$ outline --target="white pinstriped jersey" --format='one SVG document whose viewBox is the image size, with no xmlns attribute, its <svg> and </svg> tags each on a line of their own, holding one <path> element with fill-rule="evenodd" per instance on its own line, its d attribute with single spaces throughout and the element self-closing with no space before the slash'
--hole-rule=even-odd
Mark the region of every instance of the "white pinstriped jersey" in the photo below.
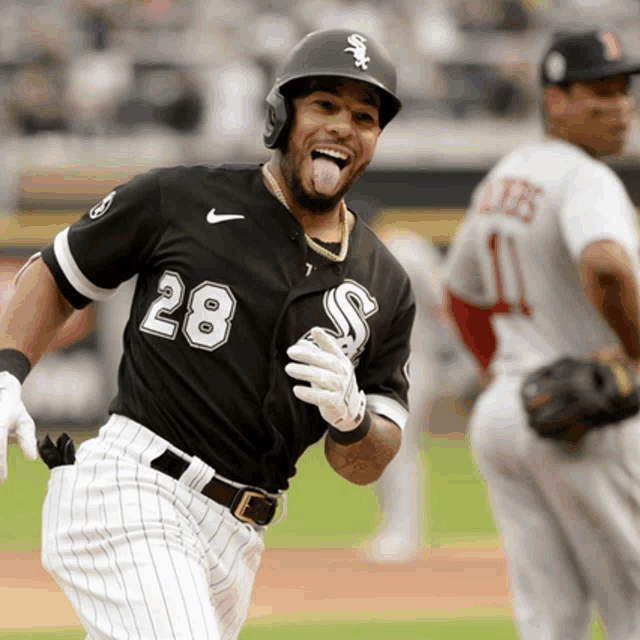
<svg viewBox="0 0 640 640">
<path fill-rule="evenodd" d="M 581 252 L 590 244 L 599 240 L 612 240 L 624 246 L 637 268 L 639 242 L 635 209 L 621 181 L 610 167 L 590 157 L 578 147 L 555 138 L 518 147 L 499 162 L 480 183 L 455 238 L 447 260 L 447 282 L 452 291 L 472 303 L 494 309 L 491 319 L 497 342 L 492 368 L 495 373 L 515 373 L 531 369 L 562 355 L 584 356 L 601 346 L 617 344 L 615 336 L 585 295 L 580 283 L 578 265 Z"/>
</svg>

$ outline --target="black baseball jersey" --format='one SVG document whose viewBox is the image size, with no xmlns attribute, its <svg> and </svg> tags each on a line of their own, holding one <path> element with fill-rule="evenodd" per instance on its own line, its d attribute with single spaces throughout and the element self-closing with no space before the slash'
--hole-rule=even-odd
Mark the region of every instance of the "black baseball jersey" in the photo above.
<svg viewBox="0 0 640 640">
<path fill-rule="evenodd" d="M 404 426 L 407 414 L 409 338 L 416 308 L 406 273 L 367 225 L 357 218 L 346 260 L 337 264 L 308 249 L 301 225 L 265 187 L 259 165 L 216 167 L 201 166 L 160 169 L 146 173 L 115 189 L 78 221 L 60 233 L 42 255 L 64 296 L 77 308 L 107 297 L 124 281 L 138 273 L 130 317 L 124 333 L 124 352 L 119 371 L 119 390 L 109 409 L 143 424 L 190 455 L 196 455 L 226 477 L 273 491 L 287 488 L 300 454 L 324 435 L 327 426 L 316 407 L 299 401 L 291 392 L 295 381 L 285 373 L 286 349 L 305 336 L 313 326 L 322 326 L 334 335 L 355 364 L 360 388 L 367 394 L 368 408 Z"/>
</svg>

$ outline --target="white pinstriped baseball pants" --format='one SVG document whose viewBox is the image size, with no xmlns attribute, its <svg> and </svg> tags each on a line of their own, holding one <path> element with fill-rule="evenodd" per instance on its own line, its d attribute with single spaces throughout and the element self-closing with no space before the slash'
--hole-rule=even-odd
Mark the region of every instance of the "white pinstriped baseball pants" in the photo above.
<svg viewBox="0 0 640 640">
<path fill-rule="evenodd" d="M 122 416 L 112 416 L 97 436 L 78 447 L 76 464 L 53 468 L 43 509 L 42 561 L 70 601 L 87 633 L 87 640 L 235 640 L 247 616 L 255 577 L 262 557 L 264 526 L 255 528 L 234 518 L 228 510 L 202 495 L 199 490 L 213 477 L 215 471 L 197 458 L 188 457 L 143 426 Z M 179 482 L 151 468 L 148 463 L 169 448 L 191 462 Z"/>
</svg>

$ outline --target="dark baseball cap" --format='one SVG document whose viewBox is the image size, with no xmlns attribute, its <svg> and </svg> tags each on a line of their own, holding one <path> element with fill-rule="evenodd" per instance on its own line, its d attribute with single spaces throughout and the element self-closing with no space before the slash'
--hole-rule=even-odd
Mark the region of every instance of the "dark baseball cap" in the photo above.
<svg viewBox="0 0 640 640">
<path fill-rule="evenodd" d="M 631 60 L 626 55 L 617 34 L 611 31 L 594 31 L 586 33 L 558 33 L 554 35 L 551 46 L 543 57 L 541 65 L 541 82 L 543 86 L 566 85 L 581 81 L 611 77 L 619 75 L 640 73 L 640 59 Z"/>
</svg>

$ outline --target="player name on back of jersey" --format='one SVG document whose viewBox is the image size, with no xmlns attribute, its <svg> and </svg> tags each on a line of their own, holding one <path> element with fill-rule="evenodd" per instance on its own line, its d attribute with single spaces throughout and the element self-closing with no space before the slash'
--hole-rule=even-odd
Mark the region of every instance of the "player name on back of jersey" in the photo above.
<svg viewBox="0 0 640 640">
<path fill-rule="evenodd" d="M 543 189 L 523 179 L 513 178 L 503 178 L 494 183 L 490 181 L 485 185 L 476 213 L 480 215 L 486 215 L 492 213 L 501 213 L 505 215 L 515 217 L 525 224 L 531 223 L 535 215 L 537 205 L 543 193 Z"/>
</svg>

